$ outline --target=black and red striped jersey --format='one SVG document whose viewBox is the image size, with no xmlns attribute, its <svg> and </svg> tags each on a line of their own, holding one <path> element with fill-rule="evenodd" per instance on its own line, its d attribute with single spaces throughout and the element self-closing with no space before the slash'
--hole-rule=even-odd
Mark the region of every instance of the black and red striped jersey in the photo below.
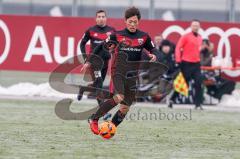
<svg viewBox="0 0 240 159">
<path fill-rule="evenodd" d="M 141 58 L 143 50 L 144 49 L 148 50 L 150 53 L 157 54 L 157 49 L 155 48 L 150 36 L 146 33 L 142 31 L 138 30 L 137 31 L 133 33 L 131 32 L 126 28 L 126 29 L 120 31 L 116 31 L 115 33 L 110 36 L 110 42 L 115 43 L 116 43 L 117 46 L 114 53 L 113 59 L 112 70 L 114 70 L 116 66 L 115 63 L 115 61 L 119 53 L 123 52 L 127 54 L 128 56 L 128 61 L 141 61 Z"/>
<path fill-rule="evenodd" d="M 90 40 L 90 53 L 92 53 L 92 52 L 96 46 L 100 44 L 108 38 L 115 30 L 114 28 L 107 25 L 103 27 L 99 26 L 100 25 L 97 25 L 90 27 L 84 34 L 80 44 L 81 53 L 86 54 L 86 50 L 85 47 L 86 43 Z M 84 59 L 86 59 L 86 56 L 84 56 Z"/>
<path fill-rule="evenodd" d="M 123 29 L 125 30 L 117 31 L 113 34 L 110 37 L 110 41 L 116 42 L 117 44 L 117 48 L 116 52 L 122 51 L 128 54 L 128 61 L 140 61 L 141 59 L 142 50 L 145 49 L 151 52 L 155 48 L 150 36 L 146 33 L 142 31 L 138 30 L 137 31 L 133 33 L 128 30 L 129 29 Z"/>
</svg>

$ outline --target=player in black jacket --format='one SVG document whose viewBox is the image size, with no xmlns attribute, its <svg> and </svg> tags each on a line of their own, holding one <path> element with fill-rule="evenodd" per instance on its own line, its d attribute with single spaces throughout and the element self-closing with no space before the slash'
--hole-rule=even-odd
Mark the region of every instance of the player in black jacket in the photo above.
<svg viewBox="0 0 240 159">
<path fill-rule="evenodd" d="M 150 36 L 146 33 L 137 29 L 138 27 L 139 21 L 141 17 L 139 10 L 134 7 L 130 7 L 132 8 L 127 9 L 125 13 L 125 17 L 126 29 L 116 32 L 110 36 L 110 42 L 118 46 L 114 50 L 112 67 L 111 70 L 111 75 L 114 87 L 115 95 L 111 98 L 99 105 L 99 108 L 89 119 L 90 128 L 94 134 L 99 134 L 98 125 L 98 119 L 108 112 L 114 107 L 120 103 L 121 105 L 119 109 L 113 117 L 112 122 L 117 126 L 122 122 L 130 107 L 135 100 L 135 93 L 137 92 L 131 90 L 132 83 L 136 83 L 136 81 L 129 80 L 134 74 L 127 75 L 125 74 L 133 69 L 131 63 L 137 62 L 141 60 L 142 49 L 146 49 L 152 53 L 149 55 L 152 61 L 156 61 L 156 55 L 157 51 L 152 42 Z"/>
<path fill-rule="evenodd" d="M 107 39 L 115 30 L 114 28 L 107 25 L 106 22 L 107 24 L 106 12 L 103 10 L 98 10 L 96 13 L 96 25 L 93 26 L 88 29 L 85 33 L 81 41 L 80 46 L 81 51 L 83 55 L 84 60 L 87 60 L 89 54 L 92 54 L 93 51 L 96 47 L 97 46 Z M 103 82 L 106 76 L 108 68 L 108 62 L 110 58 L 110 55 L 106 49 L 101 51 L 101 55 L 100 53 L 99 55 L 104 62 L 104 64 L 100 72 L 101 73 L 96 74 L 92 69 L 93 68 L 87 68 L 91 70 L 91 75 L 94 81 L 93 86 L 98 88 L 102 88 Z M 90 39 L 90 52 L 87 56 L 85 47 L 87 43 Z M 80 89 L 79 92 L 78 96 L 78 100 L 81 100 L 82 96 L 84 91 Z M 100 103 L 101 102 L 98 98 L 98 102 Z M 95 52 L 100 52 L 96 50 Z"/>
</svg>

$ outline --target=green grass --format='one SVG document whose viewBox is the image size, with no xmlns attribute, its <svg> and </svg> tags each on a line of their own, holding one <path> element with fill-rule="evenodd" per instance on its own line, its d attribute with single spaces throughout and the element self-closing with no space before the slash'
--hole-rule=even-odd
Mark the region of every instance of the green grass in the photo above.
<svg viewBox="0 0 240 159">
<path fill-rule="evenodd" d="M 149 114 L 159 112 L 159 108 L 133 107 L 129 114 L 136 114 L 141 111 L 139 120 L 130 120 L 130 116 L 118 127 L 116 135 L 110 140 L 104 140 L 99 136 L 91 134 L 86 121 L 64 121 L 55 116 L 54 109 L 55 102 L 10 100 L 0 100 L 0 159 L 11 159 L 16 158 L 33 159 L 37 158 L 44 159 L 49 159 L 54 158 L 58 159 L 65 158 L 63 159 L 84 158 L 89 159 L 94 158 L 111 159 L 115 158 L 120 159 L 137 159 L 141 158 L 146 159 L 154 158 L 175 159 L 201 159 L 206 158 L 215 159 L 222 159 L 239 158 L 240 154 L 240 116 L 238 112 L 196 111 L 192 111 L 191 119 L 169 120 L 150 120 Z M 161 107 L 161 112 L 170 114 L 175 113 L 181 114 L 185 113 L 189 115 L 189 110 L 185 109 L 169 110 Z M 94 104 L 88 104 L 83 101 L 80 105 L 74 104 L 72 108 L 75 111 L 89 109 Z M 148 120 L 145 120 L 144 115 L 148 115 Z"/>
</svg>

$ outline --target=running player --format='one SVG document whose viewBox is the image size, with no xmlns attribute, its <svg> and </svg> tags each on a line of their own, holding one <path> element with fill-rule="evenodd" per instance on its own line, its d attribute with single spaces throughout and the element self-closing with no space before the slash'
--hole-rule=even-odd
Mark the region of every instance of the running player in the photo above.
<svg viewBox="0 0 240 159">
<path fill-rule="evenodd" d="M 134 7 L 130 7 L 125 12 L 125 20 L 126 28 L 120 31 L 116 31 L 115 33 L 110 36 L 110 42 L 114 42 L 113 43 L 118 46 L 114 49 L 113 57 L 113 61 L 111 71 L 111 76 L 113 81 L 114 89 L 115 93 L 113 97 L 100 104 L 98 109 L 89 119 L 90 128 L 94 134 L 99 134 L 98 126 L 98 122 L 99 118 L 103 116 L 114 107 L 119 104 L 121 104 L 120 108 L 112 118 L 112 122 L 117 126 L 121 123 L 129 110 L 129 108 L 135 100 L 136 91 L 134 91 L 130 88 L 135 81 L 136 84 L 136 80 L 134 81 L 126 79 L 127 78 L 131 79 L 135 75 L 131 74 L 125 75 L 127 72 L 131 71 L 131 62 L 137 62 L 141 60 L 142 49 L 148 50 L 151 54 L 149 55 L 152 62 L 156 61 L 156 57 L 155 54 L 157 54 L 157 50 L 154 46 L 149 35 L 142 31 L 138 30 L 139 20 L 140 22 L 141 16 L 140 11 Z M 127 56 L 124 62 L 122 60 L 125 55 Z"/>
</svg>

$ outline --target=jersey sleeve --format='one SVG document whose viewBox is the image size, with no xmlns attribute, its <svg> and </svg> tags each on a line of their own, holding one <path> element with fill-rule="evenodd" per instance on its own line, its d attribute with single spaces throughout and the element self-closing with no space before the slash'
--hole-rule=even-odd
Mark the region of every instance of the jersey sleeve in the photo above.
<svg viewBox="0 0 240 159">
<path fill-rule="evenodd" d="M 144 47 L 144 48 L 152 53 L 152 51 L 155 47 L 152 41 L 150 36 L 148 34 L 147 37 Z"/>
<path fill-rule="evenodd" d="M 148 34 L 147 37 L 144 48 L 150 52 L 150 53 L 155 55 L 159 61 L 162 57 L 160 55 L 159 51 L 156 49 L 152 41 L 150 36 Z"/>
<path fill-rule="evenodd" d="M 175 53 L 175 59 L 177 63 L 180 63 L 181 62 L 181 58 L 182 50 L 186 42 L 186 36 L 182 36 L 179 40 L 176 46 Z"/>
<path fill-rule="evenodd" d="M 106 43 L 107 42 L 117 43 L 117 38 L 115 33 L 112 33 L 108 39 L 106 39 Z"/>
<path fill-rule="evenodd" d="M 108 39 L 106 39 L 106 46 L 110 47 L 107 49 L 109 49 L 109 53 L 114 54 L 116 50 L 116 48 L 118 45 L 118 43 L 117 38 L 115 33 L 113 33 L 113 35 L 112 33 Z M 111 46 L 111 50 L 110 48 Z"/>
<path fill-rule="evenodd" d="M 87 58 L 86 53 L 86 51 L 85 46 L 88 41 L 90 38 L 90 33 L 88 29 L 84 34 L 81 41 L 80 45 L 80 49 L 83 55 L 83 58 L 86 59 Z"/>
</svg>

